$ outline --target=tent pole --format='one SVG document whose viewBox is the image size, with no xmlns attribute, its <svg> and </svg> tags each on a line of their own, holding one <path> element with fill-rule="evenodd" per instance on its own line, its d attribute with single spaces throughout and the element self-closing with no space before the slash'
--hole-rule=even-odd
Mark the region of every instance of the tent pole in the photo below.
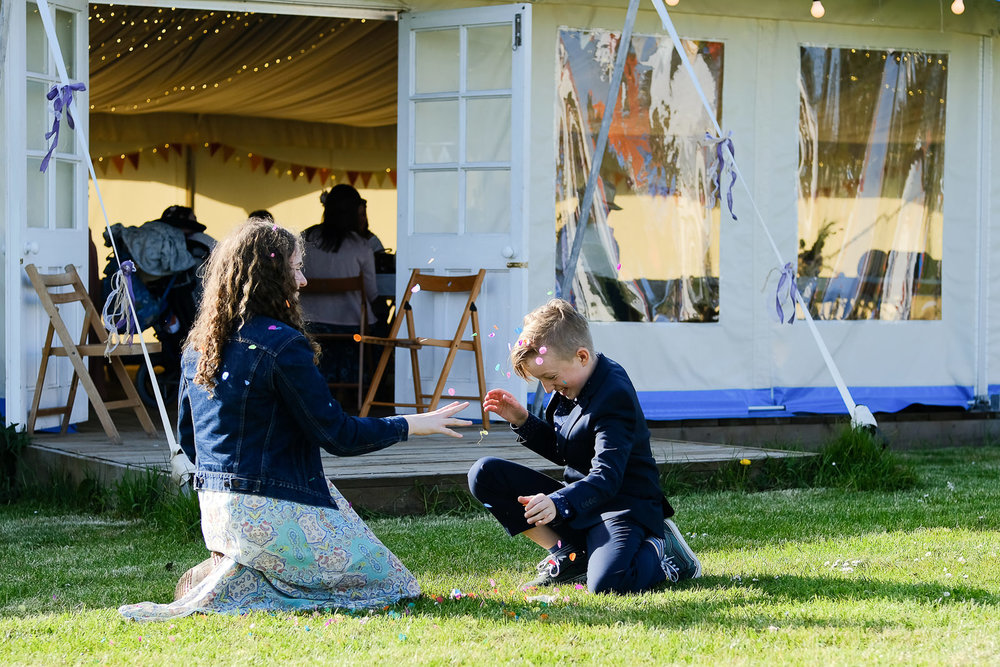
<svg viewBox="0 0 1000 667">
<path fill-rule="evenodd" d="M 186 201 L 186 206 L 194 210 L 194 202 L 196 191 L 196 175 L 194 151 L 194 146 L 190 144 L 185 146 L 185 179 Z"/>
</svg>

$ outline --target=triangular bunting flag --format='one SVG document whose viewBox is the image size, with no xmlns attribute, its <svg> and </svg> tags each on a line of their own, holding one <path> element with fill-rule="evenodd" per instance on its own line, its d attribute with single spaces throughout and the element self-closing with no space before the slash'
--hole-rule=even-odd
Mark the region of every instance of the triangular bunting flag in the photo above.
<svg viewBox="0 0 1000 667">
<path fill-rule="evenodd" d="M 394 170 L 390 170 L 388 173 L 390 179 L 394 187 L 396 186 L 397 182 L 397 172 Z"/>
<path fill-rule="evenodd" d="M 226 162 L 230 159 L 235 151 L 235 148 L 230 146 L 223 146 L 222 149 L 223 161 Z"/>
<path fill-rule="evenodd" d="M 355 171 L 347 171 L 346 173 L 347 179 L 349 184 L 353 186 L 357 180 L 359 176 L 359 172 Z"/>
<path fill-rule="evenodd" d="M 123 168 L 125 161 L 125 155 L 116 155 L 111 158 L 111 160 L 119 174 L 123 173 Z"/>
<path fill-rule="evenodd" d="M 308 181 L 311 183 L 317 172 L 317 167 L 304 167 L 304 171 Z"/>
<path fill-rule="evenodd" d="M 160 157 L 165 161 L 163 162 L 169 162 L 170 152 L 169 147 L 158 146 L 155 150 Z"/>
<path fill-rule="evenodd" d="M 295 181 L 299 175 L 303 172 L 303 167 L 299 165 L 291 164 L 291 176 L 293 181 Z"/>
<path fill-rule="evenodd" d="M 320 187 L 324 187 L 331 174 L 331 170 L 327 168 L 318 168 L 317 173 L 319 180 L 318 184 Z"/>
<path fill-rule="evenodd" d="M 262 161 L 261 157 L 257 155 L 250 155 L 249 160 L 251 167 L 252 172 L 256 170 L 260 165 Z"/>
<path fill-rule="evenodd" d="M 361 172 L 360 174 L 361 180 L 363 187 L 367 188 L 373 176 L 373 172 Z"/>
<path fill-rule="evenodd" d="M 183 156 L 183 146 L 180 144 L 171 144 L 170 147 L 176 152 L 178 156 Z"/>
<path fill-rule="evenodd" d="M 126 158 L 128 162 L 132 164 L 133 168 L 137 170 L 139 165 L 139 152 L 130 153 L 126 154 Z"/>
<path fill-rule="evenodd" d="M 212 142 L 214 143 L 209 143 L 208 148 L 210 156 L 214 157 L 215 153 L 218 151 L 222 144 Z"/>
<path fill-rule="evenodd" d="M 269 174 L 275 163 L 275 160 L 271 158 L 263 158 L 262 160 L 265 174 Z M 280 177 L 280 169 L 279 172 Z"/>
<path fill-rule="evenodd" d="M 101 159 L 96 162 L 97 166 L 101 169 L 102 173 L 106 175 L 108 167 L 110 161 L 107 159 Z"/>
</svg>

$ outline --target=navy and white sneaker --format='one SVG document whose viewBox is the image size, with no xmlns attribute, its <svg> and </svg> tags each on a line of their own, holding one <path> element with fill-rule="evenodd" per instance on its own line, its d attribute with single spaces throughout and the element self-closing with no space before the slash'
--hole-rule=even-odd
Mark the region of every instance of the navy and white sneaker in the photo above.
<svg viewBox="0 0 1000 667">
<path fill-rule="evenodd" d="M 684 580 L 697 578 L 701 576 L 702 571 L 700 562 L 688 545 L 677 527 L 671 519 L 665 519 L 664 524 L 665 539 L 652 537 L 647 539 L 654 547 L 660 559 L 660 564 L 667 580 L 673 583 Z"/>
<path fill-rule="evenodd" d="M 537 573 L 536 578 L 522 585 L 522 588 L 550 586 L 560 584 L 581 583 L 586 581 L 587 575 L 587 558 L 584 552 L 571 545 L 567 545 L 550 554 L 536 565 Z"/>
</svg>

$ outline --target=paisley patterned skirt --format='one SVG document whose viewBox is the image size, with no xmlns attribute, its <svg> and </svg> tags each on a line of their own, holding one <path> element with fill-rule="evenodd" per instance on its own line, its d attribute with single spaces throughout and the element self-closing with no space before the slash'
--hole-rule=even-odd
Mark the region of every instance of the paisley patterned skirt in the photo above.
<svg viewBox="0 0 1000 667">
<path fill-rule="evenodd" d="M 306 611 L 324 609 L 364 609 L 388 605 L 421 593 L 415 578 L 376 537 L 331 483 L 330 490 L 340 509 L 317 507 L 260 496 L 212 491 L 199 491 L 202 529 L 208 550 L 222 554 L 209 574 L 179 599 L 169 604 L 146 602 L 119 607 L 119 612 L 126 618 L 144 621 L 175 619 L 195 613 L 240 613 L 252 610 L 279 611 Z"/>
</svg>

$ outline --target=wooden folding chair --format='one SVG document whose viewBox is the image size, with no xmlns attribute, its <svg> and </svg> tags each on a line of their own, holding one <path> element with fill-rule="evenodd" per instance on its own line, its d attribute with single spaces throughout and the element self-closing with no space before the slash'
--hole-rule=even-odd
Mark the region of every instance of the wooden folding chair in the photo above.
<svg viewBox="0 0 1000 667">
<path fill-rule="evenodd" d="M 311 337 L 322 345 L 326 341 L 354 341 L 359 343 L 358 356 L 358 373 L 357 382 L 328 382 L 328 386 L 331 390 L 339 388 L 356 388 L 357 394 L 357 407 L 359 411 L 362 407 L 364 368 L 365 340 L 367 328 L 368 306 L 365 294 L 363 273 L 357 276 L 346 278 L 310 278 L 306 286 L 300 289 L 301 294 L 324 295 L 355 292 L 359 297 L 361 318 L 357 333 L 310 333 Z"/>
<path fill-rule="evenodd" d="M 484 269 L 471 276 L 442 276 L 422 273 L 415 268 L 398 304 L 394 321 L 387 337 L 366 336 L 364 342 L 384 347 L 359 415 L 366 416 L 372 405 L 416 408 L 418 413 L 437 409 L 457 352 L 461 350 L 474 352 L 479 392 L 479 396 L 448 396 L 452 398 L 479 401 L 484 429 L 489 429 L 489 414 L 481 407 L 486 391 L 481 337 L 477 310 L 474 301 L 478 297 L 486 273 Z M 426 338 L 417 336 L 411 299 L 418 293 L 467 293 L 467 299 L 453 337 L 449 339 Z M 414 403 L 380 401 L 374 400 L 394 348 L 409 349 L 414 387 Z M 432 393 L 424 393 L 421 383 L 418 351 L 424 347 L 440 347 L 448 350 L 441 372 Z M 464 339 L 465 331 L 471 320 L 471 338 Z M 406 336 L 399 337 L 404 319 L 406 323 Z"/>
<path fill-rule="evenodd" d="M 108 402 L 103 400 L 84 363 L 83 357 L 104 357 L 108 334 L 104 328 L 100 315 L 89 298 L 88 293 L 73 264 L 67 265 L 62 274 L 40 274 L 34 264 L 28 264 L 25 269 L 42 305 L 50 320 L 43 348 L 41 362 L 26 431 L 32 434 L 38 416 L 63 415 L 61 433 L 67 432 L 78 383 L 82 383 L 97 416 L 110 440 L 115 444 L 121 444 L 122 440 L 109 414 L 109 409 L 132 408 L 148 436 L 155 437 L 156 431 L 132 381 L 126 372 L 121 356 L 143 354 L 140 343 L 120 344 L 110 355 L 110 364 L 126 395 L 126 399 Z M 74 367 L 66 406 L 38 409 L 48 363 L 50 357 L 67 357 Z M 75 341 L 61 315 L 58 305 L 78 302 L 84 309 L 84 320 L 79 342 Z M 146 343 L 146 350 L 152 353 L 161 351 L 159 342 Z M 86 344 L 90 333 L 96 336 L 99 343 Z M 53 346 L 54 335 L 58 335 L 61 346 Z"/>
</svg>

